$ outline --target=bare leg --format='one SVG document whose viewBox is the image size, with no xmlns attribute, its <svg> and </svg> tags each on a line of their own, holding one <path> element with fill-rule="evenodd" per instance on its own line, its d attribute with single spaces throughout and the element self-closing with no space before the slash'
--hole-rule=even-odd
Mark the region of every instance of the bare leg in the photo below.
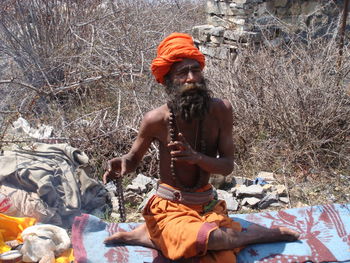
<svg viewBox="0 0 350 263">
<path fill-rule="evenodd" d="M 147 228 L 145 223 L 139 226 L 133 230 L 129 232 L 118 232 L 107 238 L 104 241 L 105 244 L 113 244 L 118 243 L 130 245 L 136 245 L 148 247 L 158 249 L 154 243 L 149 239 L 149 236 Z"/>
<path fill-rule="evenodd" d="M 284 227 L 274 228 L 270 229 L 254 224 L 247 229 L 247 232 L 238 232 L 234 230 L 227 228 L 220 228 L 210 233 L 208 244 L 208 250 L 220 250 L 231 249 L 251 244 L 262 243 L 266 243 L 284 241 L 290 242 L 299 239 L 300 234 L 288 228 Z"/>
</svg>

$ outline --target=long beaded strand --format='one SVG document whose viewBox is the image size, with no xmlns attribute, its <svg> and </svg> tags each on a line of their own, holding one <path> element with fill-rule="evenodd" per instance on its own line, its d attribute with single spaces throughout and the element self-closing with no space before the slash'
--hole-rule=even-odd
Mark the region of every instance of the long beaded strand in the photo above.
<svg viewBox="0 0 350 263">
<path fill-rule="evenodd" d="M 176 174 L 174 162 L 174 160 L 171 156 L 171 162 L 170 167 L 172 179 L 176 182 L 176 184 L 180 189 L 188 192 L 192 192 L 200 188 L 201 187 L 201 183 L 202 171 L 199 166 L 197 166 L 198 174 L 199 172 L 199 177 L 196 183 L 193 187 L 188 187 L 182 184 Z M 177 128 L 176 121 L 176 117 L 174 113 L 172 108 L 168 107 L 170 108 L 169 123 L 169 128 L 170 138 L 171 142 L 177 141 L 176 140 Z M 200 145 L 199 146 L 200 152 L 205 153 L 206 148 L 203 133 L 202 120 L 200 120 L 199 125 L 200 140 L 199 141 Z M 195 148 L 197 148 L 197 145 L 195 145 Z"/>
</svg>

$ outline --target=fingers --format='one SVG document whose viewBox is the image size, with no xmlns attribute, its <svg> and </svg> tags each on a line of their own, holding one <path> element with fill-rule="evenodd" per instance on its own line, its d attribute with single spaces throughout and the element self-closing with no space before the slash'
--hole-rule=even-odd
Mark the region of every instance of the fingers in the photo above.
<svg viewBox="0 0 350 263">
<path fill-rule="evenodd" d="M 109 174 L 109 173 L 107 170 L 103 175 L 103 184 L 107 184 L 107 178 Z"/>
<path fill-rule="evenodd" d="M 119 158 L 115 158 L 106 162 L 105 166 L 104 164 L 106 170 L 107 170 L 103 175 L 103 183 L 105 184 L 109 181 L 107 180 L 118 176 L 118 174 L 122 175 L 125 174 L 126 168 L 126 166 L 125 162 L 120 162 L 120 160 Z"/>
<path fill-rule="evenodd" d="M 170 142 L 168 145 L 170 148 L 180 150 L 185 150 L 186 148 L 183 142 L 177 141 L 173 142 Z"/>
<path fill-rule="evenodd" d="M 126 161 L 124 160 L 122 160 L 121 165 L 120 175 L 123 176 L 125 175 L 126 171 Z"/>
</svg>

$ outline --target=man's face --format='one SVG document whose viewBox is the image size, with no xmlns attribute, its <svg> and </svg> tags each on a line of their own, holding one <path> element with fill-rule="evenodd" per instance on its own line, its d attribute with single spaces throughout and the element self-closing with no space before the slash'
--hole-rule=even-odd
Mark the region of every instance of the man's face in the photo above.
<svg viewBox="0 0 350 263">
<path fill-rule="evenodd" d="M 185 59 L 182 61 L 174 64 L 171 69 L 166 78 L 166 90 L 170 98 L 168 105 L 173 108 L 175 112 L 185 120 L 189 122 L 195 119 L 203 119 L 209 108 L 210 93 L 206 86 L 206 84 L 199 63 L 195 60 Z"/>
<path fill-rule="evenodd" d="M 185 59 L 181 61 L 173 64 L 169 73 L 169 78 L 172 84 L 176 86 L 191 86 L 185 84 L 199 83 L 203 81 L 203 77 L 199 62 L 195 60 L 191 59 Z M 180 92 L 185 90 L 181 89 Z"/>
</svg>

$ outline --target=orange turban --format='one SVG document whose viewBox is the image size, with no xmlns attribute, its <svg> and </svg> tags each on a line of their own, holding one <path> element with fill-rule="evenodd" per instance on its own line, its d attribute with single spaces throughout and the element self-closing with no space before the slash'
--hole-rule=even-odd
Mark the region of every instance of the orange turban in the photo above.
<svg viewBox="0 0 350 263">
<path fill-rule="evenodd" d="M 152 61 L 151 68 L 152 72 L 156 79 L 158 83 L 164 84 L 164 77 L 169 71 L 173 63 L 178 62 L 185 58 L 197 60 L 200 64 L 201 69 L 203 69 L 205 65 L 205 58 L 203 54 L 195 47 L 192 37 L 190 35 L 182 33 L 172 33 L 161 42 L 158 47 L 157 52 L 157 57 Z"/>
</svg>

